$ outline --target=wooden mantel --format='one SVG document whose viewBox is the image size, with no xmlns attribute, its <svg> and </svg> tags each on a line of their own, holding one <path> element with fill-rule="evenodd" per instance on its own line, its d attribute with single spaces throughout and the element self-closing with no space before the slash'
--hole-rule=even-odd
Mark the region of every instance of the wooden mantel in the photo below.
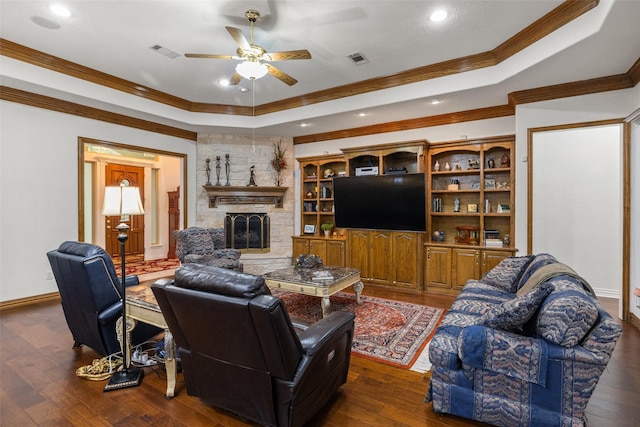
<svg viewBox="0 0 640 427">
<path fill-rule="evenodd" d="M 288 187 L 281 187 L 277 186 L 273 187 L 253 186 L 208 186 L 206 185 L 202 187 L 206 190 L 209 197 L 209 208 L 217 208 L 219 204 L 275 204 L 276 208 L 283 208 L 284 195 Z"/>
</svg>

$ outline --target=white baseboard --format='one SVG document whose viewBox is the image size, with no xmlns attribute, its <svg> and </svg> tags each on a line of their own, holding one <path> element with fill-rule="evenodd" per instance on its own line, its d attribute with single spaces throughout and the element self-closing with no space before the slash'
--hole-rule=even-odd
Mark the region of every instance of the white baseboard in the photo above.
<svg viewBox="0 0 640 427">
<path fill-rule="evenodd" d="M 620 299 L 620 292 L 621 291 L 612 289 L 604 288 L 593 288 L 593 289 L 596 294 L 596 296 L 600 297 L 613 298 Z"/>
</svg>

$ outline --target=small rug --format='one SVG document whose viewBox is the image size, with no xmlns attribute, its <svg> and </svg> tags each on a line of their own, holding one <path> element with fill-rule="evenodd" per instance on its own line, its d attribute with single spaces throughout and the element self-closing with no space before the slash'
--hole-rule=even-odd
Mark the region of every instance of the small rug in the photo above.
<svg viewBox="0 0 640 427">
<path fill-rule="evenodd" d="M 362 304 L 358 305 L 355 300 L 355 295 L 341 292 L 330 297 L 332 311 L 350 311 L 356 315 L 352 352 L 360 356 L 405 369 L 411 369 L 419 358 L 445 314 L 445 310 L 421 305 L 366 296 L 361 296 Z M 285 302 L 290 316 L 313 322 L 320 320 L 322 316 L 320 298 L 307 295 L 275 291 L 271 291 Z M 416 371 L 422 372 L 425 367 L 421 367 Z"/>
<path fill-rule="evenodd" d="M 134 261 L 132 262 L 127 259 L 126 265 L 125 267 L 127 276 L 132 275 L 142 275 L 176 269 L 180 266 L 180 261 L 177 259 L 171 259 L 165 258 L 163 259 Z M 114 264 L 119 277 L 121 274 L 121 265 L 118 258 L 118 260 L 114 260 Z"/>
</svg>

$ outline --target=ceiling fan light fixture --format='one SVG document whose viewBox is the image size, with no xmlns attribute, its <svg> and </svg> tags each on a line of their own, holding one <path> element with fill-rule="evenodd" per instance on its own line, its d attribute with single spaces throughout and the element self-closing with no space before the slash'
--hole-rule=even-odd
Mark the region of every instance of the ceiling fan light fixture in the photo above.
<svg viewBox="0 0 640 427">
<path fill-rule="evenodd" d="M 433 22 L 441 22 L 445 20 L 448 16 L 448 12 L 444 9 L 436 9 L 430 16 L 430 20 Z"/>
<path fill-rule="evenodd" d="M 259 79 L 263 77 L 268 73 L 268 69 L 266 65 L 260 62 L 254 61 L 245 61 L 236 65 L 236 72 L 243 77 L 247 79 L 254 80 Z"/>
<path fill-rule="evenodd" d="M 70 17 L 71 15 L 71 11 L 65 6 L 61 4 L 53 4 L 49 6 L 50 11 L 52 12 L 56 15 L 62 17 Z"/>
</svg>

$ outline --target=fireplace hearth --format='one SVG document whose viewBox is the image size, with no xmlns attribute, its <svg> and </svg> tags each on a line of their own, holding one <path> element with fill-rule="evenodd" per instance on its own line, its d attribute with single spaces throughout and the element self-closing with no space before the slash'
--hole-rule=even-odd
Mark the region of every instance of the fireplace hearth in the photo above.
<svg viewBox="0 0 640 427">
<path fill-rule="evenodd" d="M 253 253 L 262 253 L 270 251 L 270 227 L 269 216 L 265 213 L 227 213 L 224 220 L 225 238 L 226 248 L 240 249 L 242 252 Z"/>
</svg>

